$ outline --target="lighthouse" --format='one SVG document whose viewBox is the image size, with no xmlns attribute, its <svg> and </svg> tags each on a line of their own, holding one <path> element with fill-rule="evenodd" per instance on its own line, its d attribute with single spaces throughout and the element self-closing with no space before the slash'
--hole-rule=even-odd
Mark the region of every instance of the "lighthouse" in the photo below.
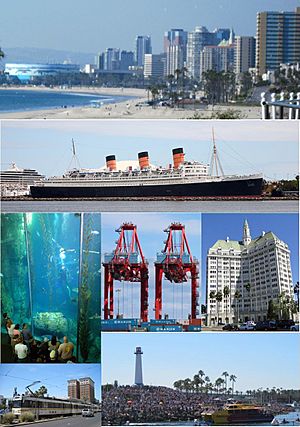
<svg viewBox="0 0 300 427">
<path fill-rule="evenodd" d="M 136 355 L 135 368 L 135 382 L 134 380 L 135 385 L 139 386 L 143 386 L 142 364 L 142 355 L 143 353 L 141 347 L 136 347 L 136 350 L 134 354 Z"/>
</svg>

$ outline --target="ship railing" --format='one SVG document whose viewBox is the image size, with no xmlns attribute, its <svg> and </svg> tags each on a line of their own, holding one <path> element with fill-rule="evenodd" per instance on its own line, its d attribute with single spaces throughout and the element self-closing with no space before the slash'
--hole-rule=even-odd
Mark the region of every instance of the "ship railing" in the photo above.
<svg viewBox="0 0 300 427">
<path fill-rule="evenodd" d="M 261 96 L 262 120 L 271 119 L 283 119 L 287 118 L 290 120 L 299 120 L 300 116 L 300 92 L 298 92 L 295 95 L 294 92 L 289 93 L 288 99 L 285 99 L 285 93 L 283 92 L 280 93 L 279 97 L 274 93 L 271 94 L 271 100 L 267 101 L 265 92 L 261 92 Z"/>
</svg>

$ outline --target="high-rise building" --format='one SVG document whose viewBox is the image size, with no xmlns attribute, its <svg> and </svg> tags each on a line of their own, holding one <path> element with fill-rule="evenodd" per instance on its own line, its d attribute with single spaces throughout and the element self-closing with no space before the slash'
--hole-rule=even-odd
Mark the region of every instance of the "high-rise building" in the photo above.
<svg viewBox="0 0 300 427">
<path fill-rule="evenodd" d="M 134 53 L 135 52 L 122 50 L 121 52 L 120 63 L 120 70 L 128 70 L 129 67 L 134 65 Z"/>
<path fill-rule="evenodd" d="M 188 33 L 187 46 L 187 67 L 190 77 L 197 79 L 199 79 L 201 75 L 200 72 L 200 56 L 201 52 L 205 46 L 211 45 L 215 45 L 215 34 L 208 31 L 206 27 L 200 26 L 202 27 L 196 27 L 194 31 Z"/>
<path fill-rule="evenodd" d="M 120 66 L 120 50 L 115 48 L 107 48 L 104 54 L 104 70 L 109 71 L 114 71 L 119 70 Z"/>
<path fill-rule="evenodd" d="M 200 66 L 201 80 L 203 72 L 210 71 L 208 70 L 213 70 L 217 72 L 225 71 L 226 72 L 233 70 L 234 56 L 234 47 L 231 45 L 221 44 L 217 46 L 205 46 L 201 52 L 200 57 Z"/>
<path fill-rule="evenodd" d="M 68 397 L 71 399 L 80 399 L 80 385 L 78 380 L 76 379 L 70 379 L 72 380 L 68 380 Z"/>
<path fill-rule="evenodd" d="M 158 78 L 163 77 L 165 73 L 165 55 L 163 54 L 145 54 L 144 69 L 144 77 L 147 78 L 152 78 L 150 77 Z"/>
<path fill-rule="evenodd" d="M 180 69 L 184 67 L 186 61 L 187 47 L 187 32 L 182 29 L 172 29 L 169 31 L 165 32 L 164 37 L 164 51 L 166 55 L 166 75 L 175 75 L 175 70 Z"/>
<path fill-rule="evenodd" d="M 272 232 L 263 232 L 259 237 L 252 239 L 247 221 L 244 222 L 243 235 L 241 242 L 228 239 L 224 240 L 218 240 L 208 251 L 207 257 L 206 284 L 207 322 L 209 326 L 223 322 L 228 323 L 251 320 L 258 321 L 267 319 L 268 306 L 270 301 L 275 300 L 282 294 L 292 299 L 293 295 L 292 288 L 292 277 L 290 259 L 290 252 L 287 244 L 281 240 Z"/>
<path fill-rule="evenodd" d="M 143 382 L 142 365 L 142 355 L 143 353 L 141 347 L 136 347 L 136 350 L 134 354 L 136 355 L 135 372 L 135 385 L 142 386 L 143 386 Z"/>
<path fill-rule="evenodd" d="M 255 68 L 255 38 L 250 36 L 236 36 L 234 46 L 234 71 L 237 75 L 241 73 L 247 72 L 251 68 Z"/>
<path fill-rule="evenodd" d="M 136 48 L 135 51 L 135 55 L 136 65 L 141 67 L 144 66 L 144 60 L 145 54 L 152 54 L 151 37 L 149 36 L 143 36 L 141 35 L 136 37 L 135 44 Z"/>
<path fill-rule="evenodd" d="M 93 403 L 95 399 L 94 382 L 90 377 L 84 377 L 86 378 L 81 378 L 79 379 L 80 393 L 80 399 L 85 401 Z"/>
<path fill-rule="evenodd" d="M 256 66 L 257 74 L 261 76 L 268 71 L 271 71 L 279 68 L 280 64 L 296 63 L 300 61 L 300 7 L 297 7 L 295 12 L 274 12 L 270 11 L 260 12 L 257 14 L 256 55 Z"/>
<path fill-rule="evenodd" d="M 230 39 L 231 31 L 229 28 L 216 28 L 213 32 L 215 38 L 214 43 L 216 45 L 222 42 L 223 40 L 227 41 Z"/>
<path fill-rule="evenodd" d="M 103 70 L 104 68 L 104 53 L 98 53 L 95 57 L 95 65 L 97 70 Z"/>
</svg>

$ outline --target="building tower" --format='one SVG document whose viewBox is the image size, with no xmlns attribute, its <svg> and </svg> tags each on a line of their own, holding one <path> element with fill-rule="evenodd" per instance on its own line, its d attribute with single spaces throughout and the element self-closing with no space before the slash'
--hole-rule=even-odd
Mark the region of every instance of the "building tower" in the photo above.
<svg viewBox="0 0 300 427">
<path fill-rule="evenodd" d="M 143 36 L 141 35 L 136 37 L 135 44 L 135 53 L 136 65 L 140 67 L 144 66 L 144 58 L 145 54 L 152 54 L 151 37 L 149 36 Z"/>
<path fill-rule="evenodd" d="M 141 347 L 136 347 L 136 350 L 134 354 L 136 355 L 135 370 L 135 385 L 139 386 L 143 386 L 143 382 L 142 365 L 142 355 L 143 353 Z"/>
<path fill-rule="evenodd" d="M 250 244 L 251 242 L 251 238 L 249 226 L 247 220 L 245 220 L 243 230 L 243 243 L 245 246 Z"/>
<path fill-rule="evenodd" d="M 68 397 L 71 399 L 80 399 L 80 385 L 78 380 L 76 379 L 70 379 L 72 380 L 68 380 Z"/>
<path fill-rule="evenodd" d="M 85 401 L 93 403 L 95 399 L 94 385 L 94 381 L 89 377 L 84 377 L 86 378 L 81 378 L 79 379 L 80 393 L 80 399 Z"/>
<path fill-rule="evenodd" d="M 187 32 L 182 29 L 172 29 L 169 31 L 165 32 L 164 37 L 164 51 L 166 55 L 167 60 L 166 75 L 175 75 L 175 71 L 178 69 L 182 69 L 186 61 L 187 39 Z"/>
<path fill-rule="evenodd" d="M 274 12 L 270 11 L 260 12 L 257 15 L 257 28 L 256 37 L 257 41 L 256 48 L 256 70 L 258 75 L 260 76 L 269 71 L 276 70 L 282 64 L 294 64 L 300 61 L 300 46 L 299 42 L 300 36 L 300 7 L 297 7 L 295 12 Z"/>
</svg>

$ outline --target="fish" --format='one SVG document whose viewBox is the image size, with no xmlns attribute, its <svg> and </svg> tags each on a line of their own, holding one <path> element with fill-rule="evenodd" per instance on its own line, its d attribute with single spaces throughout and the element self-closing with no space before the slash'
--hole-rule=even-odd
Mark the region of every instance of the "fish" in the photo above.
<svg viewBox="0 0 300 427">
<path fill-rule="evenodd" d="M 3 277 L 5 276 L 1 273 L 0 272 L 0 277 L 4 278 Z"/>
<path fill-rule="evenodd" d="M 91 234 L 95 235 L 99 235 L 99 231 L 95 230 L 93 230 L 92 229 Z"/>
<path fill-rule="evenodd" d="M 72 292 L 78 293 L 78 288 L 72 288 Z"/>
<path fill-rule="evenodd" d="M 101 254 L 99 253 L 101 252 L 97 251 L 89 250 L 91 251 L 83 250 L 83 252 L 88 253 L 97 254 Z"/>
</svg>

